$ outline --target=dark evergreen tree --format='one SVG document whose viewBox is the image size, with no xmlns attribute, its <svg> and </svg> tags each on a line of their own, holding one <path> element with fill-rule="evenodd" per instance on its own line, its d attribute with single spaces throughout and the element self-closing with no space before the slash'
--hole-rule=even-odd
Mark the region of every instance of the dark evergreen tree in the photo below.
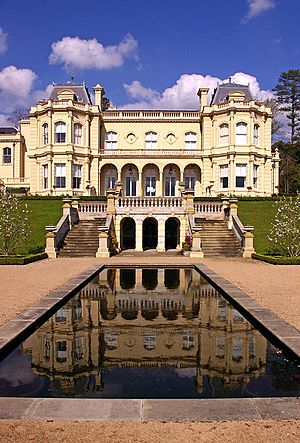
<svg viewBox="0 0 300 443">
<path fill-rule="evenodd" d="M 300 192 L 300 69 L 296 70 L 290 70 L 281 74 L 276 85 L 273 89 L 275 93 L 275 99 L 280 111 L 283 112 L 288 120 L 288 126 L 292 129 L 288 138 L 288 142 L 280 141 L 274 144 L 273 148 L 277 147 L 279 150 L 281 159 L 280 170 L 280 191 L 286 194 Z"/>
<path fill-rule="evenodd" d="M 296 142 L 299 137 L 300 125 L 300 70 L 298 69 L 296 70 L 290 70 L 281 74 L 278 80 L 277 85 L 272 89 L 275 93 L 276 99 L 280 107 L 281 111 L 285 112 L 286 116 L 289 121 L 288 125 L 290 126 L 291 130 L 291 134 L 290 141 L 292 144 Z"/>
</svg>

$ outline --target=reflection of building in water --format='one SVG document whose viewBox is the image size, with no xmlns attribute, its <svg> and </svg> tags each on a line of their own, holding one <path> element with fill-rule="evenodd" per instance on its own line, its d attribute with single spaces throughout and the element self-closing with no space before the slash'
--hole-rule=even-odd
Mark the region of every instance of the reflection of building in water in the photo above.
<svg viewBox="0 0 300 443">
<path fill-rule="evenodd" d="M 24 343 L 24 350 L 32 353 L 32 363 L 37 373 L 46 375 L 54 380 L 56 389 L 86 390 L 89 383 L 96 389 L 101 389 L 101 371 L 103 367 L 197 367 L 197 391 L 202 391 L 203 377 L 207 376 L 212 380 L 217 378 L 222 380 L 222 385 L 234 386 L 234 384 L 243 385 L 263 372 L 266 358 L 266 340 L 208 284 L 195 271 L 187 269 L 123 269 L 119 270 L 107 269 L 91 282 L 75 297 L 62 308 L 31 337 Z"/>
</svg>

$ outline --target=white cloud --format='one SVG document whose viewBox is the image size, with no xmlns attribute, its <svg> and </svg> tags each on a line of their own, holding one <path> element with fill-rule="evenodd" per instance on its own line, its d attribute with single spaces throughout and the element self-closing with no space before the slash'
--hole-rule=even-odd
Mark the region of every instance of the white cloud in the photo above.
<svg viewBox="0 0 300 443">
<path fill-rule="evenodd" d="M 7 49 L 7 35 L 0 26 L 0 53 L 4 53 Z"/>
<path fill-rule="evenodd" d="M 223 79 L 208 75 L 204 76 L 200 74 L 182 74 L 174 85 L 166 89 L 161 93 L 151 88 L 143 86 L 137 79 L 130 84 L 123 84 L 124 87 L 129 97 L 135 100 L 130 103 L 120 107 L 130 109 L 199 109 L 199 98 L 197 94 L 199 88 L 204 86 L 209 88 L 208 100 L 210 100 L 213 91 L 217 84 L 228 81 L 228 79 Z M 271 91 L 261 90 L 257 78 L 246 73 L 238 72 L 231 76 L 232 82 L 247 85 L 249 84 L 251 91 L 255 99 L 264 100 L 273 96 Z"/>
<path fill-rule="evenodd" d="M 49 57 L 50 64 L 57 64 L 62 63 L 66 69 L 74 68 L 85 69 L 97 69 L 99 70 L 110 69 L 122 66 L 124 63 L 126 58 L 136 58 L 138 43 L 131 34 L 127 34 L 118 45 L 105 46 L 94 38 L 90 40 L 81 39 L 78 37 L 64 37 L 59 41 L 53 43 L 51 47 L 52 51 Z"/>
<path fill-rule="evenodd" d="M 246 22 L 256 17 L 262 13 L 269 10 L 275 8 L 276 4 L 275 0 L 247 0 L 248 7 L 248 11 L 246 15 L 243 20 L 243 22 Z"/>
<path fill-rule="evenodd" d="M 18 108 L 28 108 L 42 98 L 48 98 L 52 87 L 53 86 L 49 85 L 43 90 L 35 90 L 35 84 L 38 76 L 31 69 L 23 68 L 20 69 L 14 66 L 9 66 L 4 68 L 0 73 L 0 124 L 4 125 L 7 124 L 7 117 L 6 115 Z"/>
<path fill-rule="evenodd" d="M 0 114 L 0 127 L 3 126 L 11 126 L 11 123 L 9 119 L 9 116 L 4 114 Z"/>
</svg>

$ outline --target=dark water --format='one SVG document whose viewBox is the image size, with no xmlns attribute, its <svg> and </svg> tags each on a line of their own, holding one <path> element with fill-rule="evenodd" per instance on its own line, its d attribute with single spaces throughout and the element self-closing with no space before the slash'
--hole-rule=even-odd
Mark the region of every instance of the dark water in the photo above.
<svg viewBox="0 0 300 443">
<path fill-rule="evenodd" d="M 287 360 L 281 352 L 273 346 L 196 272 L 190 269 L 125 269 L 121 270 L 109 269 L 101 273 L 0 364 L 0 396 L 115 398 L 218 398 L 264 396 L 298 396 L 300 392 L 300 372 L 298 367 Z"/>
</svg>

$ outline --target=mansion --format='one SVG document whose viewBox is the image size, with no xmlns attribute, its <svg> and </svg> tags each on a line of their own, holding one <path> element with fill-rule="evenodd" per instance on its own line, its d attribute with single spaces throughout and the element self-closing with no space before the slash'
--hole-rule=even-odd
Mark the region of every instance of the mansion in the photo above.
<svg viewBox="0 0 300 443">
<path fill-rule="evenodd" d="M 279 179 L 279 155 L 271 153 L 271 130 L 272 116 L 270 108 L 255 100 L 247 86 L 229 82 L 217 86 L 208 104 L 208 87 L 199 87 L 199 110 L 142 110 L 102 109 L 104 90 L 98 83 L 93 89 L 95 98 L 93 103 L 85 84 L 70 83 L 53 85 L 51 96 L 31 107 L 27 118 L 20 121 L 20 129 L 6 127 L 0 129 L 0 184 L 10 188 L 26 188 L 31 195 L 60 195 L 79 196 L 106 195 L 108 190 L 117 189 L 123 197 L 179 197 L 184 190 L 191 192 L 197 197 L 226 195 L 231 196 L 267 196 L 278 193 Z"/>
</svg>

